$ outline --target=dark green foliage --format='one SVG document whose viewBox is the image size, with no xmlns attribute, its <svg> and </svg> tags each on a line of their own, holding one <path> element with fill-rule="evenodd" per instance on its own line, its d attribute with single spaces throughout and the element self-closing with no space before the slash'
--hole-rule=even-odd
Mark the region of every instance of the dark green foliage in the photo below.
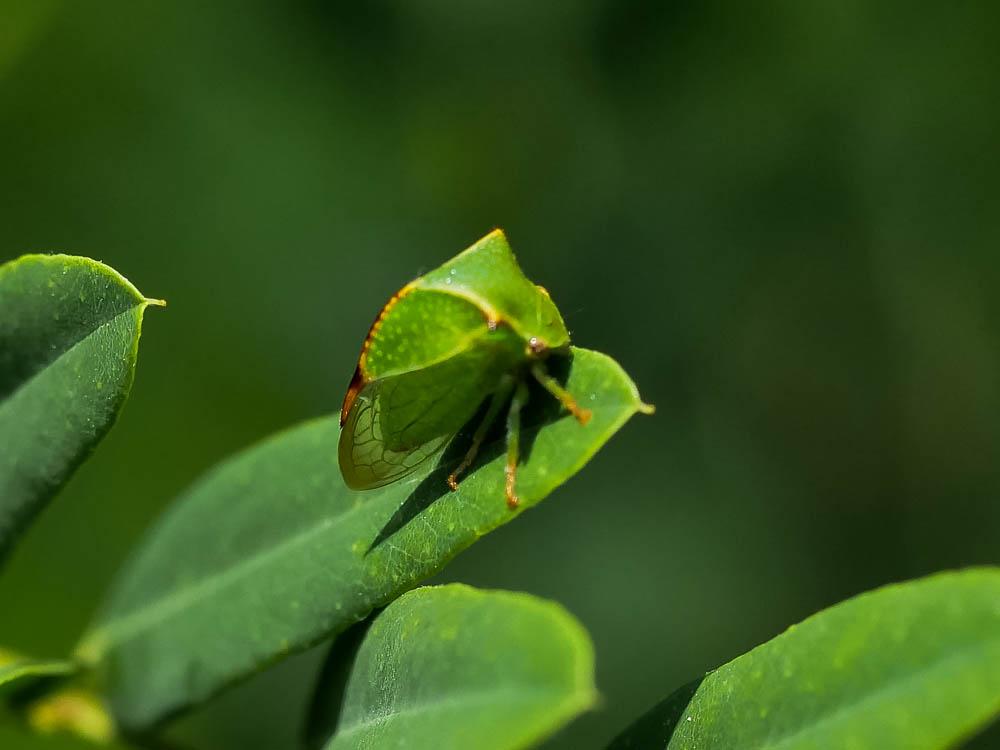
<svg viewBox="0 0 1000 750">
<path fill-rule="evenodd" d="M 336 637 L 314 696 L 305 739 L 311 749 L 419 748 L 514 750 L 536 746 L 596 703 L 593 646 L 581 625 L 558 605 L 524 594 L 479 591 L 459 584 L 410 590 L 483 535 L 514 519 L 572 477 L 636 412 L 649 412 L 628 375 L 608 356 L 575 347 L 546 363 L 553 375 L 593 416 L 582 426 L 537 386 L 522 417 L 518 510 L 510 510 L 504 499 L 504 430 L 496 424 L 456 492 L 444 480 L 466 450 L 487 398 L 438 458 L 398 481 L 367 493 L 348 490 L 337 463 L 338 417 L 321 418 L 286 431 L 220 464 L 179 499 L 125 566 L 71 661 L 6 658 L 0 668 L 0 722 L 24 721 L 40 733 L 59 728 L 109 744 L 118 730 L 138 747 L 161 748 L 160 723 L 296 651 Z M 982 567 L 886 587 L 830 608 L 671 695 L 613 741 L 612 750 L 840 750 L 945 750 L 972 736 L 1000 713 L 1000 569 Z M 115 272 L 90 260 L 62 256 L 28 256 L 0 269 L 0 432 L 7 448 L 0 463 L 0 554 L 110 426 L 131 384 L 145 299 Z M 19 729 L 0 725 L 0 740 L 26 748 L 47 743 Z"/>
</svg>

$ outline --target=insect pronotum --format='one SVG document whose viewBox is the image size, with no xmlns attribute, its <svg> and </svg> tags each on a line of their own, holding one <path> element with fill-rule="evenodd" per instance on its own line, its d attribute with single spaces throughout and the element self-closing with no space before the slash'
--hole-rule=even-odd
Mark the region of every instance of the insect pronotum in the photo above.
<svg viewBox="0 0 1000 750">
<path fill-rule="evenodd" d="M 490 399 L 486 414 L 474 432 L 469 449 L 445 481 L 456 490 L 460 476 L 471 467 L 490 426 L 507 405 L 506 434 L 505 497 L 510 508 L 518 506 L 517 481 L 521 411 L 528 398 L 526 379 L 532 377 L 584 426 L 592 416 L 547 371 L 546 360 L 552 353 L 568 353 L 570 338 L 562 318 L 545 289 L 528 280 L 519 267 L 503 233 L 497 229 L 443 265 L 406 285 L 386 303 L 369 330 L 342 406 L 339 462 L 345 482 L 353 489 L 379 488 L 404 477 L 439 452 L 474 415 L 486 397 Z"/>
</svg>

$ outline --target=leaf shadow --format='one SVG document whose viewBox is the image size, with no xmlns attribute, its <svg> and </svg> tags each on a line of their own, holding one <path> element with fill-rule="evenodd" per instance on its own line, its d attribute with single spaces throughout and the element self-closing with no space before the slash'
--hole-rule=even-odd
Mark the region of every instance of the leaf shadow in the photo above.
<svg viewBox="0 0 1000 750">
<path fill-rule="evenodd" d="M 0 712 L 1 714 L 4 703 L 18 712 L 25 712 L 31 704 L 54 693 L 70 682 L 76 671 L 72 670 L 62 674 L 44 674 L 26 679 L 21 679 L 24 684 L 14 683 L 7 683 L 0 690 Z"/>
<path fill-rule="evenodd" d="M 301 731 L 301 746 L 307 750 L 320 750 L 336 732 L 340 722 L 347 685 L 361 646 L 372 624 L 383 608 L 378 608 L 365 618 L 353 624 L 338 635 L 328 649 L 315 684 L 304 724 Z"/>
<path fill-rule="evenodd" d="M 644 750 L 648 748 L 666 748 L 677 727 L 700 686 L 709 674 L 705 674 L 680 688 L 656 705 L 611 741 L 605 750 Z"/>
<path fill-rule="evenodd" d="M 402 529 L 434 502 L 451 491 L 446 482 L 448 474 L 462 460 L 470 445 L 474 431 L 485 417 L 489 401 L 487 396 L 475 413 L 448 444 L 433 469 L 414 489 L 379 532 L 365 554 L 369 554 Z M 529 399 L 522 414 L 520 449 L 520 465 L 529 463 L 536 437 L 542 428 L 560 419 L 572 417 L 561 409 L 561 405 L 531 377 L 525 373 L 529 388 Z M 505 406 L 490 428 L 474 462 L 466 472 L 467 476 L 504 454 L 506 450 L 506 434 L 505 423 L 507 411 Z M 565 385 L 572 367 L 572 355 L 550 357 L 545 364 L 549 372 L 560 384 Z M 497 502 L 504 503 L 505 499 L 500 495 Z"/>
</svg>

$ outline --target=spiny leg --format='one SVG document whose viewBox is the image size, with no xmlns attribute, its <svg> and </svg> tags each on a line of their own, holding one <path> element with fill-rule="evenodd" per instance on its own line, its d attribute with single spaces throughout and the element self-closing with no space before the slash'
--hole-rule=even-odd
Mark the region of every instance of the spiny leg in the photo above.
<svg viewBox="0 0 1000 750">
<path fill-rule="evenodd" d="M 474 461 L 490 427 L 496 419 L 499 412 L 509 395 L 513 385 L 512 381 L 505 379 L 501 386 L 493 395 L 485 415 L 475 431 L 470 446 L 458 467 L 449 475 L 446 481 L 450 489 L 455 492 L 458 488 L 458 477 L 471 466 Z"/>
<path fill-rule="evenodd" d="M 581 425 L 587 425 L 593 413 L 588 409 L 580 407 L 570 393 L 563 388 L 555 378 L 548 374 L 542 362 L 536 362 L 531 366 L 531 371 L 536 380 L 551 394 L 574 416 Z"/>
<path fill-rule="evenodd" d="M 507 459 L 505 469 L 505 493 L 508 506 L 513 510 L 520 503 L 516 493 L 516 474 L 519 457 L 520 417 L 521 411 L 528 399 L 529 394 L 528 389 L 524 381 L 519 381 L 514 393 L 507 416 Z"/>
</svg>

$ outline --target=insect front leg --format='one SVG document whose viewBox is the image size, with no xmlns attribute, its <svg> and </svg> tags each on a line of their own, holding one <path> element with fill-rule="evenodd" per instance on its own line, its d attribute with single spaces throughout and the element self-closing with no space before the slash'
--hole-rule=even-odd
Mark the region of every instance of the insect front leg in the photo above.
<svg viewBox="0 0 1000 750">
<path fill-rule="evenodd" d="M 458 467 L 449 475 L 446 481 L 450 489 L 455 492 L 458 488 L 458 477 L 472 465 L 490 427 L 496 419 L 497 415 L 509 396 L 515 382 L 510 378 L 505 376 L 500 386 L 493 395 L 485 415 L 475 431 L 469 448 Z"/>
<path fill-rule="evenodd" d="M 517 385 L 509 409 L 507 419 L 507 459 L 505 469 L 505 493 L 508 506 L 513 510 L 520 503 L 516 493 L 516 474 L 519 456 L 520 420 L 521 411 L 528 399 L 529 394 L 527 386 L 522 379 Z"/>
<path fill-rule="evenodd" d="M 531 371 L 536 380 L 563 405 L 563 407 L 573 415 L 581 425 L 587 425 L 593 413 L 588 409 L 580 407 L 570 393 L 563 388 L 555 378 L 548 374 L 542 362 L 536 362 L 531 366 Z"/>
</svg>

